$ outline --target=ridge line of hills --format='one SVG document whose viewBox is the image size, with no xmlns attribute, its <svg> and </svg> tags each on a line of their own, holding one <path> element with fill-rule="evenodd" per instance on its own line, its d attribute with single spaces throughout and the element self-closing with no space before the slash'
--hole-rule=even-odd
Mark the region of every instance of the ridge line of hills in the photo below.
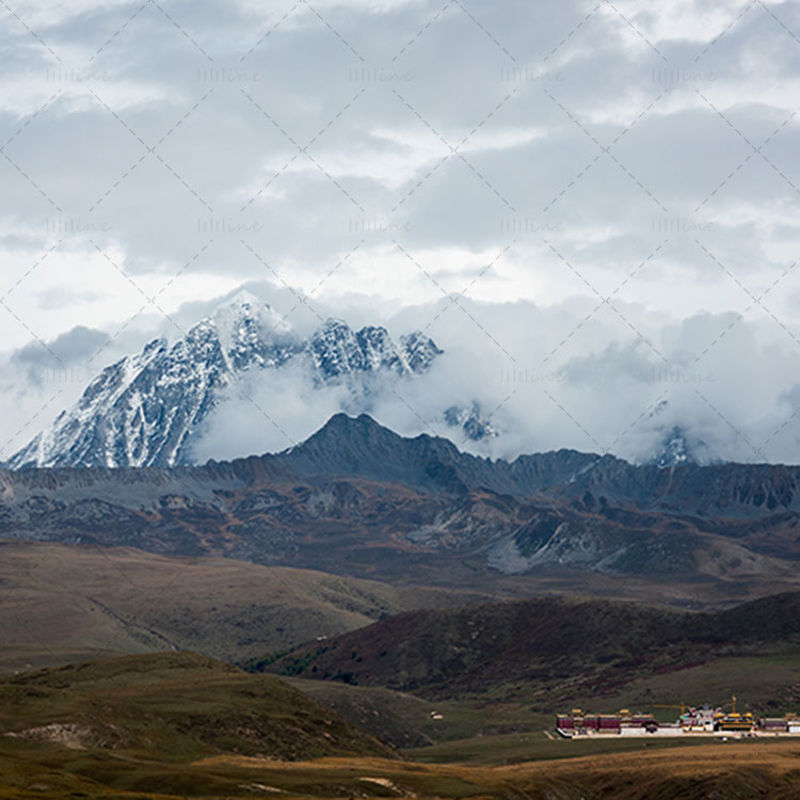
<svg viewBox="0 0 800 800">
<path fill-rule="evenodd" d="M 364 414 L 354 418 L 338 413 L 303 443 L 283 452 L 196 467 L 160 468 L 71 468 L 0 471 L 0 537 L 131 547 L 168 555 L 225 556 L 257 563 L 292 566 L 384 580 L 408 580 L 436 585 L 468 585 L 478 576 L 490 582 L 502 575 L 541 575 L 567 569 L 567 582 L 577 580 L 578 572 L 650 577 L 656 581 L 704 578 L 741 600 L 755 584 L 772 584 L 772 591 L 791 588 L 798 582 L 794 562 L 800 558 L 800 466 L 727 464 L 710 466 L 636 466 L 615 457 L 561 450 L 497 462 L 462 452 L 449 440 L 425 435 L 405 439 Z"/>
<path fill-rule="evenodd" d="M 248 482 L 281 478 L 358 477 L 387 482 L 396 482 L 429 491 L 458 493 L 483 489 L 516 497 L 530 497 L 542 491 L 557 489 L 559 495 L 569 495 L 579 500 L 576 489 L 597 490 L 608 499 L 634 501 L 639 507 L 670 508 L 690 515 L 729 511 L 735 506 L 748 507 L 757 515 L 785 509 L 800 510 L 800 465 L 731 463 L 702 465 L 688 463 L 666 469 L 653 464 L 636 465 L 618 457 L 565 449 L 520 455 L 512 460 L 492 459 L 461 451 L 449 439 L 424 434 L 406 438 L 379 424 L 367 414 L 352 417 L 338 412 L 305 441 L 284 451 L 223 461 L 209 460 L 205 465 L 165 467 L 58 467 L 15 470 L 0 467 L 0 483 L 4 487 L 11 485 L 43 485 L 65 479 L 84 486 L 103 479 L 160 483 L 190 479 Z M 708 508 L 677 507 L 678 500 L 690 497 L 688 487 L 700 482 L 699 498 L 703 489 L 718 488 L 719 494 L 708 501 Z"/>
</svg>

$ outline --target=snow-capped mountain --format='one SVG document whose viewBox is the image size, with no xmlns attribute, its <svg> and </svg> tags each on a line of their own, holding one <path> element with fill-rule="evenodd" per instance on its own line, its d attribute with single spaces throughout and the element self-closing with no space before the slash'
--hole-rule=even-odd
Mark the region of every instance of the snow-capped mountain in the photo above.
<svg viewBox="0 0 800 800">
<path fill-rule="evenodd" d="M 684 434 L 680 428 L 675 426 L 665 438 L 660 451 L 655 457 L 654 462 L 659 468 L 667 468 L 695 462 L 690 453 L 689 447 Z"/>
<path fill-rule="evenodd" d="M 354 332 L 344 321 L 328 319 L 305 341 L 284 324 L 280 317 L 249 293 L 241 293 L 207 319 L 200 321 L 172 346 L 163 338 L 148 343 L 140 353 L 126 357 L 103 370 L 90 384 L 74 406 L 60 414 L 50 428 L 42 432 L 7 462 L 9 468 L 71 466 L 75 467 L 170 466 L 190 463 L 190 448 L 202 429 L 202 424 L 221 400 L 224 390 L 253 371 L 274 369 L 298 358 L 310 370 L 317 385 L 352 380 L 370 375 L 411 376 L 424 372 L 442 352 L 431 339 L 416 331 L 395 342 L 385 328 L 369 326 Z"/>
<path fill-rule="evenodd" d="M 650 456 L 640 459 L 640 463 L 654 465 L 662 469 L 666 469 L 689 464 L 693 465 L 719 463 L 712 455 L 706 443 L 680 422 L 674 423 L 676 414 L 670 414 L 672 407 L 667 399 L 662 399 L 647 417 L 656 421 L 652 433 L 657 438 L 652 448 Z"/>
<path fill-rule="evenodd" d="M 675 425 L 663 438 L 657 453 L 651 462 L 660 468 L 668 468 L 686 465 L 714 464 L 721 462 L 713 457 L 707 445 L 703 440 L 691 435 L 680 425 Z"/>
<path fill-rule="evenodd" d="M 445 410 L 443 417 L 448 426 L 461 429 L 468 439 L 478 442 L 499 436 L 499 432 L 490 419 L 484 415 L 482 408 L 477 402 L 473 402 L 469 407 L 452 406 Z"/>
<path fill-rule="evenodd" d="M 401 375 L 424 372 L 438 355 L 442 353 L 432 340 L 418 331 L 400 338 L 399 345 L 395 344 L 384 327 L 367 326 L 355 332 L 343 321 L 329 318 L 312 336 L 304 349 L 310 356 L 318 379 L 326 382 L 344 375 L 360 372 L 377 372 L 384 370 Z"/>
</svg>

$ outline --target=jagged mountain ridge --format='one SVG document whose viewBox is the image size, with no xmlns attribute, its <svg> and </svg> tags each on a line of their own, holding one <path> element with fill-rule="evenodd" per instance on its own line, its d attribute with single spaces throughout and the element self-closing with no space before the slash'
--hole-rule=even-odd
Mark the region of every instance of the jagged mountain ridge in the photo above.
<svg viewBox="0 0 800 800">
<path fill-rule="evenodd" d="M 490 418 L 485 415 L 479 403 L 474 402 L 468 407 L 452 406 L 446 409 L 443 415 L 443 419 L 448 426 L 462 431 L 466 438 L 476 442 L 497 437 L 499 432 Z"/>
<path fill-rule="evenodd" d="M 94 490 L 117 482 L 124 486 L 164 486 L 249 485 L 272 480 L 305 480 L 359 477 L 378 482 L 398 483 L 433 493 L 461 493 L 484 490 L 523 499 L 546 495 L 549 499 L 589 507 L 593 505 L 626 506 L 643 511 L 673 511 L 684 515 L 749 519 L 780 512 L 800 512 L 800 465 L 747 464 L 685 465 L 667 470 L 655 464 L 635 465 L 612 455 L 600 455 L 567 449 L 519 456 L 512 461 L 494 460 L 460 451 L 449 439 L 424 434 L 406 438 L 379 424 L 366 413 L 354 418 L 339 412 L 307 440 L 282 452 L 219 462 L 212 460 L 203 466 L 180 465 L 175 468 L 43 468 L 20 471 L 0 470 L 0 502 L 13 497 L 12 486 L 33 490 L 68 485 Z"/>
<path fill-rule="evenodd" d="M 464 492 L 483 489 L 520 498 L 534 497 L 541 494 L 591 510 L 604 504 L 630 506 L 643 511 L 667 511 L 693 516 L 751 518 L 782 511 L 800 512 L 800 466 L 729 463 L 703 466 L 687 463 L 671 470 L 655 464 L 635 465 L 613 455 L 600 455 L 567 449 L 520 456 L 511 461 L 493 460 L 460 451 L 449 439 L 423 434 L 413 438 L 405 438 L 387 429 L 365 414 L 355 418 L 337 413 L 323 428 L 297 447 L 276 456 L 263 456 L 264 461 L 284 461 L 294 474 L 304 477 L 344 475 L 402 483 L 429 490 Z"/>
<path fill-rule="evenodd" d="M 418 330 L 394 340 L 383 326 L 365 326 L 356 331 L 343 320 L 328 318 L 305 339 L 292 330 L 280 316 L 247 291 L 242 291 L 208 318 L 201 320 L 172 345 L 165 338 L 152 340 L 139 352 L 108 366 L 92 381 L 75 404 L 0 466 L 15 469 L 38 467 L 127 467 L 191 465 L 199 463 L 207 453 L 218 453 L 222 422 L 205 444 L 202 436 L 213 427 L 212 413 L 229 399 L 244 405 L 249 399 L 254 417 L 282 413 L 280 402 L 273 406 L 271 390 L 263 406 L 254 401 L 248 382 L 250 375 L 300 364 L 301 387 L 294 396 L 301 397 L 312 389 L 344 384 L 348 391 L 336 397 L 334 407 L 349 413 L 372 412 L 387 398 L 399 397 L 390 381 L 417 376 L 427 371 L 443 352 L 433 340 Z M 496 450 L 488 443 L 510 431 L 509 421 L 496 411 L 489 413 L 477 400 L 455 396 L 434 381 L 432 395 L 444 394 L 440 409 L 433 409 L 431 414 L 457 443 L 480 442 L 483 453 Z M 710 462 L 704 443 L 675 424 L 670 432 L 662 423 L 655 428 L 663 435 L 651 462 L 663 468 Z M 235 457 L 252 451 L 248 441 L 237 450 L 223 449 Z M 662 401 L 651 416 L 663 414 L 668 402 Z"/>
<path fill-rule="evenodd" d="M 6 466 L 13 469 L 36 467 L 171 466 L 191 463 L 191 448 L 225 389 L 254 370 L 278 368 L 295 359 L 302 359 L 318 385 L 370 375 L 410 376 L 424 372 L 442 352 L 431 339 L 416 331 L 394 342 L 384 327 L 368 326 L 354 332 L 343 320 L 327 319 L 306 342 L 289 329 L 278 316 L 249 293 L 241 293 L 210 317 L 199 322 L 171 347 L 164 338 L 149 342 L 139 354 L 127 357 L 103 370 L 72 408 L 61 413 L 50 428 L 42 432 L 9 460 Z"/>
<path fill-rule="evenodd" d="M 354 418 L 339 413 L 309 439 L 285 452 L 196 467 L 156 468 L 37 469 L 0 472 L 0 537 L 134 547 L 158 553 L 186 555 L 222 555 L 259 563 L 297 566 L 366 577 L 399 578 L 451 585 L 470 582 L 478 575 L 529 574 L 565 569 L 606 574 L 691 576 L 736 581 L 739 587 L 766 574 L 782 585 L 793 585 L 794 560 L 800 559 L 800 467 L 765 465 L 684 466 L 672 469 L 632 465 L 618 458 L 566 450 L 522 456 L 508 463 L 462 453 L 449 440 L 425 435 L 405 439 L 364 415 Z"/>
</svg>

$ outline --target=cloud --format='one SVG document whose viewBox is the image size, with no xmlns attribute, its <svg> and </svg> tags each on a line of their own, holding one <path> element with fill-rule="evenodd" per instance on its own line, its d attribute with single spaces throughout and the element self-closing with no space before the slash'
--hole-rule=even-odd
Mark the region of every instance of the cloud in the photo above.
<svg viewBox="0 0 800 800">
<path fill-rule="evenodd" d="M 200 458 L 223 458 L 283 449 L 307 437 L 335 412 L 371 413 L 378 421 L 408 436 L 424 432 L 451 438 L 462 448 L 485 456 L 511 458 L 523 453 L 570 447 L 585 451 L 609 452 L 640 463 L 653 458 L 675 426 L 681 429 L 700 460 L 797 461 L 800 456 L 800 423 L 795 416 L 797 389 L 793 377 L 800 367 L 800 356 L 786 338 L 779 337 L 766 315 L 744 319 L 733 313 L 701 313 L 679 322 L 624 305 L 624 321 L 612 314 L 591 314 L 584 302 L 569 301 L 547 307 L 524 301 L 503 304 L 479 302 L 456 296 L 403 310 L 387 321 L 369 313 L 369 302 L 362 297 L 359 322 L 386 323 L 394 336 L 420 327 L 446 351 L 425 375 L 373 382 L 365 394 L 361 385 L 314 388 L 310 375 L 299 366 L 263 373 L 230 390 L 230 396 L 212 417 L 195 454 Z M 468 407 L 475 401 L 501 435 L 478 443 L 446 424 L 443 413 L 450 405 Z"/>
<path fill-rule="evenodd" d="M 228 390 L 224 401 L 208 420 L 204 434 L 193 449 L 193 458 L 201 464 L 211 458 L 221 460 L 280 451 L 295 445 L 325 423 L 330 416 L 348 407 L 351 398 L 347 386 L 315 387 L 310 375 L 297 364 L 252 377 Z"/>
<path fill-rule="evenodd" d="M 785 417 L 798 324 L 798 118 L 793 116 L 800 77 L 800 51 L 790 32 L 800 30 L 800 16 L 794 5 L 676 0 L 659 5 L 517 0 L 449 5 L 423 0 L 321 0 L 316 4 L 173 2 L 166 15 L 157 4 L 23 1 L 3 16 L 0 112 L 5 158 L 1 160 L 0 321 L 7 378 L 45 404 L 32 383 L 30 360 L 81 326 L 109 337 L 115 353 L 136 349 L 150 332 L 179 337 L 191 320 L 241 284 L 271 283 L 268 294 L 305 329 L 330 312 L 366 323 L 385 318 L 400 328 L 428 326 L 449 350 L 440 370 L 407 389 L 422 418 L 433 420 L 449 383 L 504 416 L 509 434 L 488 446 L 500 452 L 545 446 L 616 447 L 634 455 L 647 450 L 667 415 L 694 420 L 716 451 L 758 457 L 738 432 L 764 441 Z M 689 355 L 711 347 L 698 365 L 717 377 L 700 385 L 662 385 L 645 377 L 664 360 L 694 374 Z M 374 407 L 410 431 L 417 422 L 388 394 Z M 777 458 L 792 455 L 792 422 L 769 442 Z M 667 411 L 648 417 L 660 389 L 669 389 Z M 291 396 L 301 378 L 286 376 L 277 399 Z M 492 377 L 502 370 L 519 377 L 514 387 Z M 11 435 L 22 424 L 13 412 L 6 422 Z M 326 410 L 341 401 L 335 393 L 319 403 Z"/>
<path fill-rule="evenodd" d="M 31 343 L 12 354 L 12 362 L 34 369 L 43 369 L 54 370 L 88 360 L 94 353 L 109 344 L 109 336 L 102 331 L 88 328 L 84 326 L 78 326 L 70 331 L 60 335 L 48 343 Z"/>
</svg>

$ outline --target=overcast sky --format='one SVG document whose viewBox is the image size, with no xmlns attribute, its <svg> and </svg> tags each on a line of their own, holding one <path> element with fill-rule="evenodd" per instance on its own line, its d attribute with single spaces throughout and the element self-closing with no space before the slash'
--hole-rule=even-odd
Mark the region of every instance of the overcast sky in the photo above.
<svg viewBox="0 0 800 800">
<path fill-rule="evenodd" d="M 156 333 L 172 338 L 239 285 L 252 284 L 285 314 L 302 294 L 321 310 L 353 321 L 425 328 L 452 357 L 448 374 L 516 432 L 502 453 L 567 445 L 641 457 L 650 420 L 683 425 L 723 458 L 800 460 L 800 389 L 795 386 L 800 358 L 800 157 L 800 3 L 739 0 L 668 0 L 664 2 L 551 0 L 281 0 L 70 2 L 12 0 L 0 4 L 0 348 L 3 365 L 0 438 L 7 456 L 76 396 L 88 376 Z M 424 407 L 436 390 L 421 383 L 415 403 Z"/>
</svg>

